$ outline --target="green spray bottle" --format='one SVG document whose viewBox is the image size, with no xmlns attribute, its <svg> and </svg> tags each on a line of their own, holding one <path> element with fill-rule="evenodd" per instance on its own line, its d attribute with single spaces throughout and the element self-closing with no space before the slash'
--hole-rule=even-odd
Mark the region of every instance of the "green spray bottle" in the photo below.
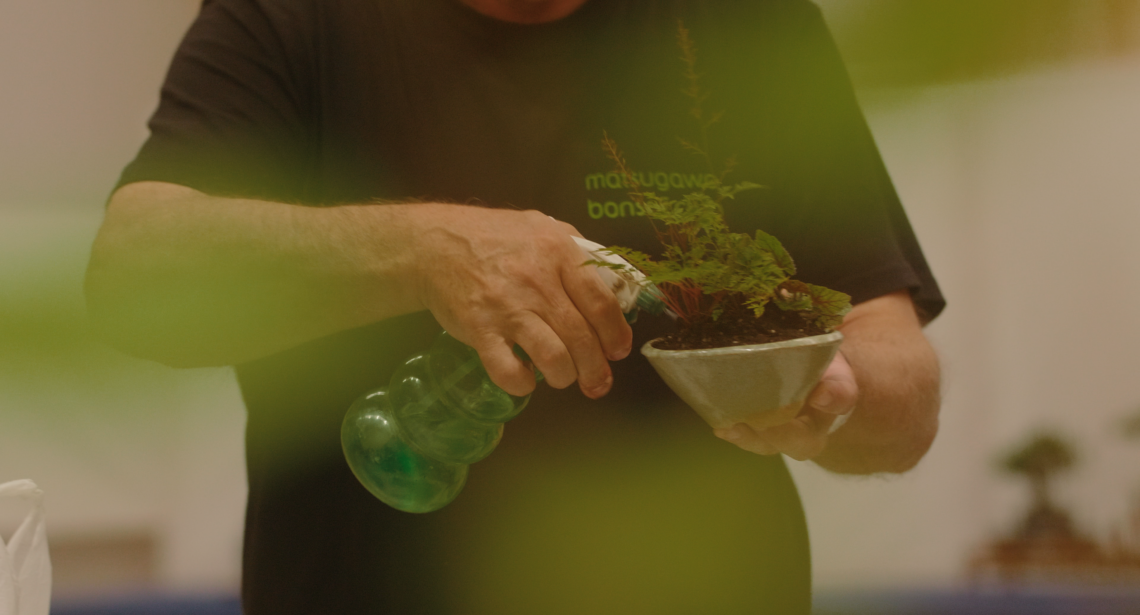
<svg viewBox="0 0 1140 615">
<path fill-rule="evenodd" d="M 464 487 L 469 465 L 488 456 L 502 437 L 504 424 L 524 409 L 531 396 L 514 397 L 493 383 L 474 350 L 444 332 L 439 335 L 428 352 L 411 357 L 395 372 L 386 388 L 375 389 L 358 398 L 348 410 L 341 429 L 342 448 L 349 466 L 362 485 L 380 500 L 401 511 L 417 513 L 436 511 L 450 503 Z M 574 239 L 590 259 L 611 263 L 619 268 L 598 267 L 599 276 L 614 290 L 628 321 L 632 323 L 640 310 L 653 314 L 666 312 L 657 289 L 624 260 L 605 251 L 604 246 L 579 238 Z M 525 360 L 525 353 L 516 346 L 515 351 Z"/>
</svg>

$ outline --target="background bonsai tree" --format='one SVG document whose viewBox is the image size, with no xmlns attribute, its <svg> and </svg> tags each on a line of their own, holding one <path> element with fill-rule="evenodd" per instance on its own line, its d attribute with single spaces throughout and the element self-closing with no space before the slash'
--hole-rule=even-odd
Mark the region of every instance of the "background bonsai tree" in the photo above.
<svg viewBox="0 0 1140 615">
<path fill-rule="evenodd" d="M 1070 517 L 1056 506 L 1050 494 L 1050 483 L 1056 475 L 1071 468 L 1075 462 L 1075 455 L 1070 445 L 1054 434 L 1043 433 L 1036 436 L 1001 460 L 1001 467 L 1008 472 L 1026 477 L 1031 485 L 1033 501 L 1029 512 L 1022 526 L 1021 535 L 1025 537 L 1063 536 L 1067 537 L 1073 535 Z"/>
<path fill-rule="evenodd" d="M 725 183 L 725 178 L 736 164 L 730 157 L 717 171 L 708 150 L 708 131 L 721 118 L 721 113 L 705 114 L 704 103 L 708 96 L 700 86 L 696 65 L 696 49 L 684 24 L 678 23 L 678 39 L 688 87 L 683 92 L 693 101 L 690 113 L 700 129 L 697 141 L 680 139 L 682 147 L 705 160 L 711 170 L 700 189 L 675 199 L 646 190 L 638 181 L 616 143 L 606 134 L 603 139 L 604 152 L 624 177 L 632 199 L 642 206 L 664 248 L 660 259 L 618 245 L 607 248 L 636 266 L 658 287 L 668 308 L 689 328 L 720 322 L 763 318 L 772 304 L 782 312 L 795 315 L 804 327 L 801 334 L 824 333 L 837 327 L 850 309 L 850 297 L 844 293 L 793 279 L 797 269 L 791 256 L 775 237 L 759 229 L 753 235 L 731 232 L 725 222 L 723 203 L 743 191 L 761 188 L 753 182 Z M 769 320 L 780 321 L 780 315 L 773 315 Z"/>
<path fill-rule="evenodd" d="M 1053 434 L 1041 434 L 1033 438 L 1023 446 L 1007 456 L 1001 463 L 1005 470 L 1011 473 L 1023 475 L 1031 482 L 1035 505 L 1039 507 L 1053 507 L 1049 491 L 1050 480 L 1057 474 L 1072 467 L 1074 463 L 1074 454 L 1070 446 Z"/>
</svg>

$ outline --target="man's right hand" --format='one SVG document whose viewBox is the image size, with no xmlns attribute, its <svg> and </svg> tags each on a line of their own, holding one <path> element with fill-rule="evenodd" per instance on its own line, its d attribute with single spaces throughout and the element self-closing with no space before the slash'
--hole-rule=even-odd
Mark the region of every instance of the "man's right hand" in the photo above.
<svg viewBox="0 0 1140 615">
<path fill-rule="evenodd" d="M 566 387 L 576 381 L 590 398 L 606 394 L 612 380 L 608 362 L 629 354 L 632 336 L 614 297 L 571 238 L 577 231 L 540 213 L 432 203 L 314 207 L 212 196 L 172 183 L 142 182 L 124 186 L 113 195 L 91 255 L 86 288 L 91 321 L 110 343 L 132 354 L 180 367 L 236 364 L 265 356 L 323 336 L 427 308 L 451 334 L 477 349 L 493 381 L 512 394 L 523 395 L 534 389 L 533 372 L 511 352 L 516 343 L 526 351 L 553 387 Z"/>
<path fill-rule="evenodd" d="M 519 211 L 454 205 L 424 204 L 413 214 L 420 229 L 416 244 L 415 277 L 419 299 L 451 335 L 476 349 L 492 380 L 512 395 L 526 395 L 535 387 L 534 373 L 511 351 L 516 343 L 526 352 L 551 386 L 562 389 L 577 381 L 584 394 L 595 399 L 607 393 L 613 382 L 608 361 L 625 358 L 631 350 L 632 333 L 612 292 L 603 283 L 593 267 L 581 266 L 588 259 L 570 237 L 579 234 L 574 227 L 535 211 Z"/>
</svg>

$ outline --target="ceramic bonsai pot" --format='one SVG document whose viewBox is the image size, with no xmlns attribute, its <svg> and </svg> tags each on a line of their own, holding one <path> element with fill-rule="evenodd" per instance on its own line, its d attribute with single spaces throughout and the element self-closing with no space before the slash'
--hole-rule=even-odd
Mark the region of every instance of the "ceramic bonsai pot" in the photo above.
<svg viewBox="0 0 1140 615">
<path fill-rule="evenodd" d="M 727 428 L 743 421 L 761 429 L 781 424 L 795 416 L 837 352 L 843 336 L 837 330 L 827 334 L 764 344 L 689 350 L 663 350 L 653 347 L 654 339 L 640 349 L 669 387 L 688 404 L 713 428 Z"/>
</svg>

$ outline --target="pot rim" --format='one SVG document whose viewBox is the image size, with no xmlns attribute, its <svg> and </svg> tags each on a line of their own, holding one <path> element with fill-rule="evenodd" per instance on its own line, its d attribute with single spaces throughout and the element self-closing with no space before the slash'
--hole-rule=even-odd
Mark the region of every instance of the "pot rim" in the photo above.
<svg viewBox="0 0 1140 615">
<path fill-rule="evenodd" d="M 821 345 L 841 341 L 844 337 L 838 330 L 821 335 L 801 337 L 789 340 L 759 344 L 741 345 L 702 349 L 667 350 L 655 348 L 651 345 L 662 337 L 656 338 L 645 343 L 641 349 L 641 353 L 648 358 L 659 357 L 714 357 L 755 354 L 783 348 Z"/>
</svg>

